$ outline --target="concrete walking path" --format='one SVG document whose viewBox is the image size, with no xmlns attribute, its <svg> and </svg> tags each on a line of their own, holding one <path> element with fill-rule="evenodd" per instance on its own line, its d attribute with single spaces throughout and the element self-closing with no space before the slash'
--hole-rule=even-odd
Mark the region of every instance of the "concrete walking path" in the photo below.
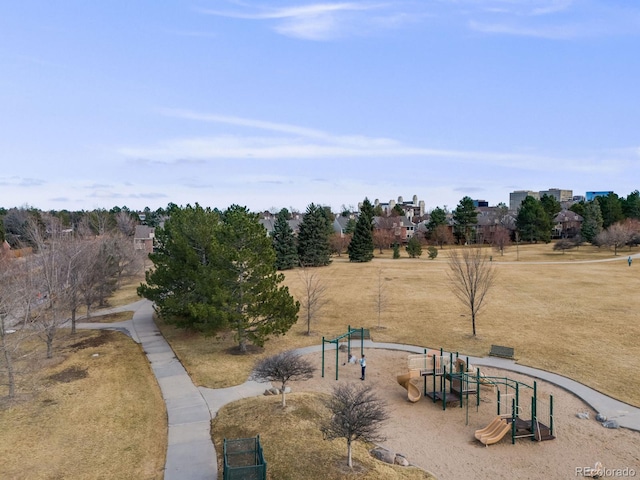
<svg viewBox="0 0 640 480">
<path fill-rule="evenodd" d="M 215 447 L 211 439 L 210 422 L 224 405 L 245 398 L 258 396 L 272 386 L 268 383 L 259 383 L 251 380 L 237 386 L 220 389 L 196 387 L 155 324 L 152 304 L 145 299 L 110 311 L 134 310 L 133 320 L 114 323 L 77 323 L 77 329 L 106 329 L 122 331 L 143 347 L 158 382 L 166 405 L 168 420 L 168 444 L 164 480 L 218 480 L 218 473 Z M 468 357 L 470 363 L 519 373 L 554 384 L 576 395 L 598 412 L 610 419 L 615 419 L 621 427 L 640 431 L 640 409 L 614 399 L 566 377 L 518 364 L 511 360 L 494 357 Z M 423 353 L 425 347 L 390 343 L 380 343 L 365 339 L 363 348 L 372 348 L 404 351 L 408 353 Z M 322 344 L 293 350 L 302 355 L 322 351 Z M 109 311 L 100 311 L 94 315 L 104 314 Z"/>
</svg>

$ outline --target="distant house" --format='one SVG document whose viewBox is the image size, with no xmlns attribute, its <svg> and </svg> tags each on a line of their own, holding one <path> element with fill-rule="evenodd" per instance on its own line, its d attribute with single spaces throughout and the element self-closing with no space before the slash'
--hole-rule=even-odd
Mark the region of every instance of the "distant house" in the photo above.
<svg viewBox="0 0 640 480">
<path fill-rule="evenodd" d="M 339 215 L 334 218 L 333 224 L 333 231 L 338 234 L 342 237 L 344 237 L 350 220 L 355 219 L 353 216 L 347 217 L 341 216 Z"/>
<path fill-rule="evenodd" d="M 497 230 L 501 227 L 511 231 L 515 230 L 516 217 L 513 212 L 505 213 L 500 207 L 477 207 L 478 213 L 476 229 L 476 239 L 477 243 L 485 243 L 492 244 Z"/>
<path fill-rule="evenodd" d="M 276 221 L 276 215 L 268 214 L 268 212 L 258 221 L 265 229 L 268 236 L 272 236 L 274 229 Z M 293 232 L 294 236 L 298 235 L 300 225 L 302 221 L 302 214 L 295 214 L 293 218 L 288 220 L 288 223 Z"/>
<path fill-rule="evenodd" d="M 389 230 L 397 242 L 406 243 L 414 234 L 416 230 L 416 225 L 411 220 L 404 216 L 397 216 L 381 217 L 377 216 L 373 218 L 374 229 L 383 230 Z"/>
<path fill-rule="evenodd" d="M 155 228 L 143 225 L 138 225 L 135 227 L 134 240 L 134 250 L 141 250 L 147 253 L 153 253 L 155 234 Z"/>
<path fill-rule="evenodd" d="M 557 214 L 553 221 L 553 225 L 552 238 L 572 238 L 579 234 L 581 230 L 583 219 L 583 217 L 570 210 L 564 210 Z"/>
</svg>

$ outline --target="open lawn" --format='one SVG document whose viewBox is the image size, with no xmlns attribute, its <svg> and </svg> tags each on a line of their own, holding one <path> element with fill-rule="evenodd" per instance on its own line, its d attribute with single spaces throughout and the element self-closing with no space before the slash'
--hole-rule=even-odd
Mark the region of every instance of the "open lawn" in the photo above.
<svg viewBox="0 0 640 480">
<path fill-rule="evenodd" d="M 96 479 L 113 478 L 162 479 L 167 441 L 166 409 L 158 386 L 146 358 L 139 345 L 121 333 L 106 331 L 81 331 L 73 336 L 63 329 L 56 344 L 55 357 L 50 360 L 30 358 L 32 373 L 22 373 L 20 383 L 24 387 L 15 400 L 2 400 L 0 411 L 0 477 L 10 479 Z M 24 371 L 27 364 L 20 362 L 17 366 Z M 45 356 L 42 347 L 37 355 Z"/>
<path fill-rule="evenodd" d="M 314 270 L 327 286 L 328 303 L 312 327 L 312 336 L 305 335 L 306 327 L 301 319 L 285 336 L 268 341 L 265 348 L 254 355 L 241 356 L 229 354 L 234 345 L 233 334 L 227 333 L 216 338 L 206 338 L 163 325 L 162 330 L 197 384 L 215 388 L 244 383 L 257 358 L 284 350 L 319 343 L 322 337 L 333 338 L 347 331 L 347 326 L 370 328 L 373 341 L 404 343 L 455 351 L 470 355 L 483 356 L 488 354 L 491 343 L 513 347 L 519 363 L 565 375 L 621 400 L 640 407 L 640 384 L 632 379 L 640 367 L 640 288 L 640 265 L 627 266 L 626 256 L 639 252 L 625 250 L 615 258 L 610 250 L 585 247 L 565 253 L 552 251 L 552 244 L 510 246 L 503 256 L 487 248 L 497 272 L 497 279 L 477 320 L 477 337 L 471 336 L 471 322 L 468 311 L 453 295 L 448 274 L 448 249 L 440 250 L 437 259 L 391 259 L 391 252 L 378 253 L 371 263 L 351 264 L 346 257 L 334 257 L 332 265 Z M 387 302 L 379 320 L 376 311 L 377 284 L 379 271 L 383 279 Z M 301 295 L 302 287 L 298 271 L 286 271 L 286 281 L 294 295 Z"/>
</svg>

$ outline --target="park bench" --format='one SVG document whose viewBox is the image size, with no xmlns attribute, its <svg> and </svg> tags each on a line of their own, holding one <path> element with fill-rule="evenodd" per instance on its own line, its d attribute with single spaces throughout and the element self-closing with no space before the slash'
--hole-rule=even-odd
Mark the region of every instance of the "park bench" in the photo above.
<svg viewBox="0 0 640 480">
<path fill-rule="evenodd" d="M 514 357 L 514 348 L 496 345 L 492 345 L 489 354 L 491 356 L 495 356 L 504 358 L 513 359 Z"/>
<path fill-rule="evenodd" d="M 355 329 L 355 330 L 351 335 L 351 339 L 360 339 L 361 333 L 360 329 Z M 370 330 L 368 329 L 362 329 L 363 337 L 363 339 L 371 339 L 370 334 Z"/>
</svg>

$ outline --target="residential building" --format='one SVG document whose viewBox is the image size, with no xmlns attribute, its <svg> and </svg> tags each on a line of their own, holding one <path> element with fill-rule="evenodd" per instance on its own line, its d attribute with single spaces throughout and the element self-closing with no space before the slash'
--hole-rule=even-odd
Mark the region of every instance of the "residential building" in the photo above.
<svg viewBox="0 0 640 480">
<path fill-rule="evenodd" d="M 135 229 L 134 238 L 134 250 L 141 250 L 147 253 L 153 253 L 155 233 L 155 228 L 143 225 L 136 225 Z"/>
<path fill-rule="evenodd" d="M 583 220 L 583 217 L 570 210 L 564 210 L 559 212 L 553 220 L 554 224 L 552 232 L 552 238 L 572 238 L 580 233 Z"/>
<path fill-rule="evenodd" d="M 425 204 L 424 200 L 418 200 L 418 196 L 414 195 L 411 201 L 404 201 L 403 196 L 398 197 L 397 201 L 391 200 L 387 203 L 380 203 L 377 198 L 374 202 L 374 208 L 380 206 L 384 213 L 388 216 L 395 207 L 398 206 L 403 210 L 405 216 L 410 219 L 414 217 L 418 217 L 422 218 L 425 214 Z"/>
</svg>

